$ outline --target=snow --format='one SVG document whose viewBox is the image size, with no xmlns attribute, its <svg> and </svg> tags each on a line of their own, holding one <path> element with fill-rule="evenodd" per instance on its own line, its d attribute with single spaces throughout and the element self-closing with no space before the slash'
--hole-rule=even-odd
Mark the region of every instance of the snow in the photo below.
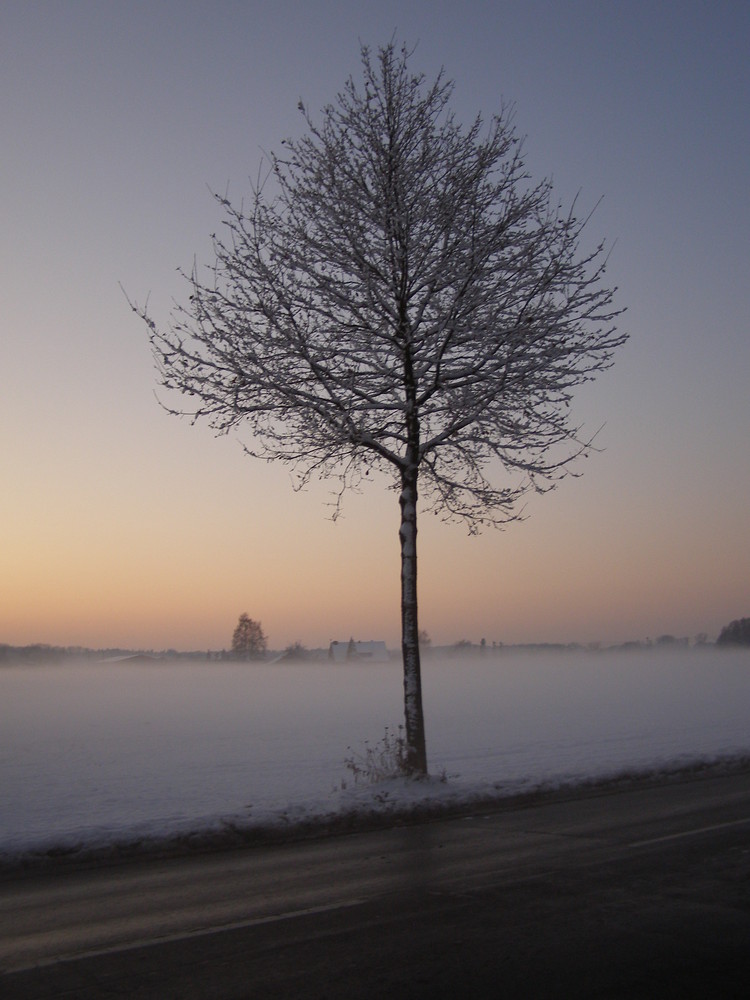
<svg viewBox="0 0 750 1000">
<path fill-rule="evenodd" d="M 68 664 L 0 668 L 0 857 L 6 861 L 41 852 L 76 850 L 201 832 L 281 826 L 362 812 L 471 801 L 478 796 L 504 796 L 535 788 L 746 755 L 750 750 L 750 651 L 708 647 L 668 652 L 485 653 L 462 661 L 427 658 L 422 665 L 430 781 L 396 779 L 381 784 L 357 783 L 344 761 L 377 747 L 386 727 L 395 735 L 403 716 L 401 664 L 236 664 L 180 661 L 145 664 Z"/>
</svg>

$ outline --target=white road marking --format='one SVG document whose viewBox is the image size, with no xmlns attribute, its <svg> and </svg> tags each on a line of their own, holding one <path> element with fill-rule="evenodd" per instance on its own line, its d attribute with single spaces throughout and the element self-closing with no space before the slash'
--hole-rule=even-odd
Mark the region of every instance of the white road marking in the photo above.
<svg viewBox="0 0 750 1000">
<path fill-rule="evenodd" d="M 25 963 L 16 965 L 11 964 L 3 965 L 1 972 L 6 974 L 48 967 L 64 962 L 84 960 L 101 956 L 120 953 L 139 948 L 198 938 L 215 934 L 294 919 L 359 906 L 365 903 L 365 899 L 353 899 L 347 901 L 317 906 L 275 914 L 197 929 L 140 939 L 135 939 L 97 949 L 79 952 L 73 951 L 57 955 L 53 958 L 36 961 L 27 959 Z"/>
<path fill-rule="evenodd" d="M 704 833 L 746 824 L 750 823 L 750 817 L 742 819 L 736 820 L 695 829 L 643 840 L 631 843 L 627 846 L 634 848 L 651 845 L 677 839 L 698 835 Z"/>
</svg>

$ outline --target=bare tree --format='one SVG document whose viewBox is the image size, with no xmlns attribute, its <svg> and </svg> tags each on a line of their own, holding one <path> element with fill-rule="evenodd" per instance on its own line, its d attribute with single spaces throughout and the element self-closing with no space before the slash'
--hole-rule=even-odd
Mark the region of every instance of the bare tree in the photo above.
<svg viewBox="0 0 750 1000">
<path fill-rule="evenodd" d="M 243 425 L 252 433 L 245 447 L 249 455 L 291 463 L 301 487 L 314 475 L 339 480 L 335 513 L 347 487 L 357 486 L 372 468 L 388 472 L 400 504 L 401 600 L 406 736 L 409 769 L 424 774 L 427 764 L 421 690 L 417 606 L 417 506 L 466 523 L 471 531 L 519 518 L 519 500 L 528 490 L 548 490 L 590 446 L 568 414 L 573 390 L 610 365 L 613 352 L 626 338 L 617 332 L 612 290 L 604 286 L 604 245 L 583 252 L 581 234 L 587 221 L 553 203 L 551 182 L 531 183 L 507 106 L 486 127 L 480 118 L 464 129 L 448 109 L 453 86 L 441 73 L 431 84 L 408 69 L 411 52 L 391 43 L 374 54 L 362 47 L 362 84 L 350 79 L 317 125 L 300 102 L 306 128 L 301 138 L 287 141 L 240 208 L 219 195 L 226 235 L 214 237 L 215 264 L 204 274 L 192 269 L 189 304 L 175 309 L 168 329 L 159 328 L 144 308 L 133 307 L 147 323 L 163 386 L 194 397 L 193 419 L 206 418 L 219 435 Z"/>
<path fill-rule="evenodd" d="M 264 634 L 260 623 L 250 618 L 246 613 L 242 613 L 233 634 L 231 647 L 233 656 L 239 659 L 258 659 L 263 657 L 267 648 L 267 638 Z"/>
</svg>

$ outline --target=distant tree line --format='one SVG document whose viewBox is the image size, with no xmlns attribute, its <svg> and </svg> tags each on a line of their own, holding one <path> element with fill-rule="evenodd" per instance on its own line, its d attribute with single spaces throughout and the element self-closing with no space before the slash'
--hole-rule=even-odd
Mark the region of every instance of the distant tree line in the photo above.
<svg viewBox="0 0 750 1000">
<path fill-rule="evenodd" d="M 74 646 L 58 646 L 36 643 L 23 646 L 15 646 L 8 644 L 0 644 L 0 664 L 45 664 L 63 662 L 70 659 L 104 662 L 140 655 L 147 656 L 156 660 L 209 660 L 225 658 L 219 653 L 204 650 L 179 651 L 175 649 L 157 650 L 134 649 L 117 647 L 93 648 Z"/>
<path fill-rule="evenodd" d="M 139 654 L 145 654 L 161 660 L 187 659 L 194 660 L 264 660 L 268 653 L 268 641 L 261 624 L 243 612 L 234 631 L 230 650 L 177 652 L 174 648 L 160 651 L 114 647 L 106 648 L 90 648 L 78 646 L 57 646 L 41 643 L 17 646 L 0 642 L 0 664 L 27 663 L 52 663 L 74 658 L 103 661 Z M 452 653 L 481 653 L 487 650 L 497 654 L 521 651 L 610 651 L 647 650 L 654 647 L 667 648 L 710 645 L 707 633 L 700 633 L 692 639 L 663 635 L 657 638 L 605 646 L 599 643 L 545 643 L 507 644 L 482 640 L 478 645 L 464 638 L 447 647 L 433 647 L 429 634 L 422 629 L 419 636 L 420 648 L 438 655 L 448 655 Z M 735 619 L 722 628 L 715 644 L 720 647 L 750 647 L 750 618 Z M 295 661 L 316 660 L 320 651 L 312 651 L 299 642 L 295 642 L 284 649 L 281 659 Z"/>
</svg>

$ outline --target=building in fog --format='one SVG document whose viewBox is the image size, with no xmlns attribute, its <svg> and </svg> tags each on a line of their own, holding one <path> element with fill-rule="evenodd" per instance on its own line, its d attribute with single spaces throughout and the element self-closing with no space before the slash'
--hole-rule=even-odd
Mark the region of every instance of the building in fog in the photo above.
<svg viewBox="0 0 750 1000">
<path fill-rule="evenodd" d="M 352 638 L 348 641 L 331 641 L 329 648 L 329 660 L 336 662 L 359 661 L 368 662 L 386 662 L 391 659 L 384 641 L 356 641 Z"/>
</svg>

